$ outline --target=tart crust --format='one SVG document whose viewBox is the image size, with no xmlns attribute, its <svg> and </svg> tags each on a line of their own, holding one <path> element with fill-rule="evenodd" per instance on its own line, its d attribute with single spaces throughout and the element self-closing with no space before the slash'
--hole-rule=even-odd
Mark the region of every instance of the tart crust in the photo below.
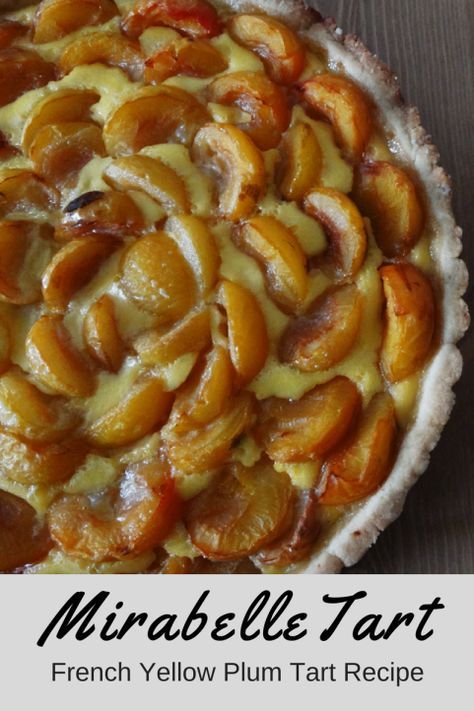
<svg viewBox="0 0 474 711">
<path fill-rule="evenodd" d="M 451 412 L 455 399 L 452 388 L 460 377 L 462 369 L 462 356 L 456 345 L 467 329 L 470 321 L 467 306 L 462 298 L 468 283 L 467 267 L 460 258 L 462 229 L 457 226 L 452 210 L 450 178 L 439 164 L 439 152 L 422 125 L 418 109 L 405 103 L 396 77 L 387 66 L 368 50 L 358 37 L 344 34 L 333 19 L 323 19 L 319 13 L 299 0 L 288 0 L 283 3 L 276 0 L 219 0 L 216 5 L 236 12 L 259 11 L 278 18 L 300 32 L 307 42 L 326 49 L 330 67 L 344 66 L 344 72 L 369 93 L 377 105 L 382 126 L 392 136 L 391 145 L 418 174 L 424 185 L 434 226 L 432 257 L 443 295 L 440 305 L 441 327 L 439 349 L 426 369 L 421 384 L 414 418 L 403 439 L 394 467 L 385 483 L 353 512 L 343 515 L 324 547 L 316 551 L 311 558 L 298 566 L 294 572 L 315 573 L 333 573 L 356 563 L 375 542 L 379 534 L 400 515 L 408 492 L 428 466 L 430 453 L 437 443 Z"/>
</svg>

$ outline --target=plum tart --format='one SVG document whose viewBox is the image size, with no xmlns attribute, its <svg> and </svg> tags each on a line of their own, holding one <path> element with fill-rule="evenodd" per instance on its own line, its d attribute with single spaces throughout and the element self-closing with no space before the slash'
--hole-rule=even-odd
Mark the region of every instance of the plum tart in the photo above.
<svg viewBox="0 0 474 711">
<path fill-rule="evenodd" d="M 357 41 L 296 0 L 44 0 L 0 15 L 0 571 L 30 573 L 160 573 L 333 572 L 356 561 L 401 510 L 406 493 L 424 469 L 450 411 L 462 363 L 456 344 L 469 323 L 463 299 L 467 270 L 459 259 L 460 234 L 451 212 L 449 183 L 415 109 L 404 106 L 392 74 Z"/>
</svg>

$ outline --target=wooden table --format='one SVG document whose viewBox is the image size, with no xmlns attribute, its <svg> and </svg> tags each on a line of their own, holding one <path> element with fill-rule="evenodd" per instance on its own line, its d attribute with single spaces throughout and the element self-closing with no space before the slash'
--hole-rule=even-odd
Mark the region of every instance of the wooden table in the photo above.
<svg viewBox="0 0 474 711">
<path fill-rule="evenodd" d="M 442 164 L 452 176 L 454 184 L 454 203 L 457 220 L 464 230 L 464 258 L 471 270 L 474 266 L 474 154 L 474 74 L 473 70 L 474 0 L 315 0 L 314 4 L 324 16 L 333 16 L 345 32 L 356 33 L 370 49 L 383 59 L 399 77 L 403 94 L 408 102 L 418 105 L 425 126 L 432 135 L 440 151 Z M 474 573 L 474 431 L 472 426 L 474 391 L 474 327 L 464 339 L 462 346 L 465 362 L 463 377 L 456 388 L 457 400 L 452 416 L 432 457 L 428 470 L 410 493 L 402 516 L 381 535 L 375 547 L 348 573 Z M 474 314 L 471 289 L 466 297 Z"/>
</svg>

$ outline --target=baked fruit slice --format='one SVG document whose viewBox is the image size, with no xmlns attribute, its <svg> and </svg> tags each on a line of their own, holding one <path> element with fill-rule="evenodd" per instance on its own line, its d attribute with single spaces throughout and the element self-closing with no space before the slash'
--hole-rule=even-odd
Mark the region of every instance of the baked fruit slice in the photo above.
<svg viewBox="0 0 474 711">
<path fill-rule="evenodd" d="M 329 572 L 354 563 L 400 510 L 407 491 L 422 471 L 452 406 L 452 389 L 462 366 L 456 344 L 469 323 L 463 299 L 467 270 L 458 258 L 461 236 L 452 216 L 448 182 L 415 112 L 402 104 L 393 76 L 355 39 L 347 38 L 298 0 L 43 0 L 25 10 L 0 13 L 0 572 L 164 573 Z"/>
</svg>

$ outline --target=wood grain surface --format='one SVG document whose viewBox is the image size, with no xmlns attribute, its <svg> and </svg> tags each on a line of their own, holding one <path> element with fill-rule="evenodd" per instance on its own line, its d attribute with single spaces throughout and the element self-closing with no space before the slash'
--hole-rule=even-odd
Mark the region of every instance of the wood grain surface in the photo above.
<svg viewBox="0 0 474 711">
<path fill-rule="evenodd" d="M 405 100 L 419 107 L 424 125 L 431 134 L 441 154 L 441 163 L 453 178 L 454 204 L 457 219 L 464 232 L 464 258 L 471 272 L 474 268 L 474 154 L 474 73 L 473 68 L 474 0 L 316 0 L 312 3 L 325 16 L 334 17 L 345 33 L 355 33 L 398 75 Z M 474 431 L 472 425 L 474 413 L 474 328 L 470 329 L 461 346 L 465 361 L 463 377 L 456 388 L 457 400 L 452 415 L 432 456 L 429 468 L 409 495 L 402 516 L 381 535 L 377 543 L 357 565 L 347 571 L 353 573 L 474 573 Z M 473 293 L 471 288 L 466 296 L 473 314 Z"/>
</svg>

